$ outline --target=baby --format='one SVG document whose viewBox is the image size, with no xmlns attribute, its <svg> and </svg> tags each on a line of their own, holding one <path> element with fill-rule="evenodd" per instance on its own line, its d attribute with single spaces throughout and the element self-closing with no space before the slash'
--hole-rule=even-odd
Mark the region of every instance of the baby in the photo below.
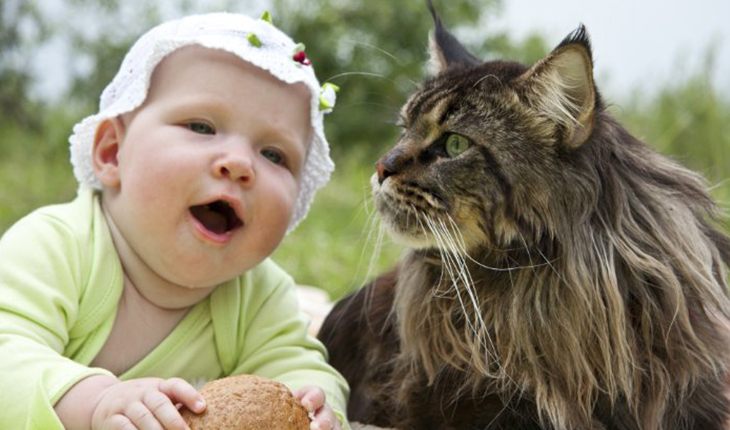
<svg viewBox="0 0 730 430">
<path fill-rule="evenodd" d="M 307 213 L 315 192 L 327 182 L 333 167 L 323 129 L 323 115 L 333 107 L 332 86 L 321 87 L 302 48 L 271 24 L 268 14 L 258 21 L 242 15 L 219 13 L 187 17 L 155 27 L 134 43 L 116 76 L 101 95 L 100 111 L 77 124 L 71 137 L 71 158 L 80 187 L 74 202 L 42 208 L 20 220 L 0 238 L 0 401 L 0 429 L 185 429 L 179 407 L 199 413 L 206 409 L 202 397 L 191 384 L 234 374 L 255 374 L 285 382 L 313 416 L 312 429 L 348 428 L 344 414 L 348 387 L 340 375 L 326 363 L 323 346 L 307 334 L 307 321 L 298 309 L 293 280 L 267 257 Z"/>
</svg>

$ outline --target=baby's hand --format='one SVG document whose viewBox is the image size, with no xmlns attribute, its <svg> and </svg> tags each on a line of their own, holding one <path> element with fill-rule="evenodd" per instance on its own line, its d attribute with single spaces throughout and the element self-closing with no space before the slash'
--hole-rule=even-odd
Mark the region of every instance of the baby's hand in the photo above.
<svg viewBox="0 0 730 430">
<path fill-rule="evenodd" d="M 182 404 L 195 413 L 200 413 L 206 408 L 203 398 L 189 383 L 179 378 L 162 379 L 158 378 L 140 378 L 114 384 L 105 389 L 100 395 L 92 416 L 92 430 L 135 429 L 144 430 L 151 429 L 186 430 L 188 427 L 178 411 L 177 404 Z"/>
<path fill-rule="evenodd" d="M 310 427 L 311 430 L 341 430 L 340 423 L 331 407 L 326 402 L 325 395 L 321 388 L 314 386 L 307 386 L 294 391 L 294 395 L 308 411 L 312 421 Z"/>
</svg>

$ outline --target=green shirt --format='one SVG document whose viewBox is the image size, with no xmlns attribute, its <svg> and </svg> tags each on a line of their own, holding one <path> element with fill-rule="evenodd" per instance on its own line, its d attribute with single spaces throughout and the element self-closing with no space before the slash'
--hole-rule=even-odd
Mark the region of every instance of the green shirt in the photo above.
<svg viewBox="0 0 730 430">
<path fill-rule="evenodd" d="M 0 239 L 0 405 L 0 429 L 63 429 L 52 407 L 66 391 L 81 379 L 94 374 L 111 374 L 106 369 L 88 367 L 110 334 L 123 288 L 122 268 L 95 192 L 81 191 L 73 202 L 41 208 L 17 222 Z M 299 310 L 293 279 L 269 259 L 241 276 L 217 287 L 209 297 L 194 306 L 170 334 L 144 358 L 118 377 L 123 380 L 149 376 L 165 378 L 176 376 L 197 383 L 233 374 L 254 374 L 279 380 L 293 389 L 305 385 L 318 385 L 325 391 L 328 401 L 344 422 L 347 388 L 344 379 L 325 362 L 326 352 L 322 344 L 307 334 L 307 320 Z"/>
</svg>

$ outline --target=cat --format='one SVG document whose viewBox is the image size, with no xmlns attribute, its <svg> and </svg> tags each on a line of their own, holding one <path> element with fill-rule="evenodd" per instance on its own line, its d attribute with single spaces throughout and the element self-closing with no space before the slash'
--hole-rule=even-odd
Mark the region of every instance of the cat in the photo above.
<svg viewBox="0 0 730 430">
<path fill-rule="evenodd" d="M 395 146 L 379 159 L 372 180 L 374 204 L 389 233 L 408 248 L 397 267 L 336 304 L 318 335 L 330 352 L 330 362 L 348 379 L 352 392 L 348 407 L 350 420 L 398 429 L 618 429 L 720 429 L 730 412 L 723 388 L 730 361 L 730 340 L 720 324 L 730 317 L 727 276 L 730 259 L 730 238 L 717 226 L 721 213 L 707 192 L 704 179 L 636 139 L 610 115 L 594 83 L 591 43 L 584 25 L 572 32 L 545 57 L 530 67 L 511 61 L 480 61 L 446 30 L 429 0 L 435 28 L 429 43 L 434 72 L 405 103 L 400 114 L 402 133 Z"/>
</svg>

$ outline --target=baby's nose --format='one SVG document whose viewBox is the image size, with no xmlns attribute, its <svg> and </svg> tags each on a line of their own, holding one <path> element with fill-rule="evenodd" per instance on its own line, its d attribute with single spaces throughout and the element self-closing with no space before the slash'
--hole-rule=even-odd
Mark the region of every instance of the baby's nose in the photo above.
<svg viewBox="0 0 730 430">
<path fill-rule="evenodd" d="M 221 178 L 227 178 L 235 182 L 239 182 L 246 185 L 251 185 L 255 179 L 255 172 L 253 164 L 253 160 L 250 155 L 241 153 L 229 153 L 217 160 L 214 166 L 214 174 Z"/>
</svg>

